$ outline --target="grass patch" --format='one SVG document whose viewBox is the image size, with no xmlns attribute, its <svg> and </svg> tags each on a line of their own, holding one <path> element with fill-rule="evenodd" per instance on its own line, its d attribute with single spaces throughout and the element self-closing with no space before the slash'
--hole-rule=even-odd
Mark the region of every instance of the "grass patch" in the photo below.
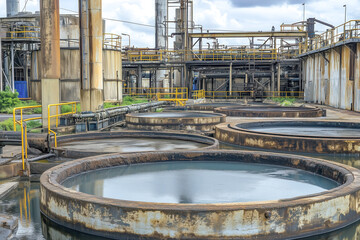
<svg viewBox="0 0 360 240">
<path fill-rule="evenodd" d="M 4 121 L 0 122 L 0 131 L 14 131 L 13 120 L 13 118 L 10 118 Z M 27 130 L 31 130 L 37 128 L 42 127 L 42 126 L 41 122 L 36 120 L 31 120 L 33 121 L 28 121 L 26 122 L 27 126 Z M 16 131 L 21 131 L 20 125 L 17 124 L 16 129 Z"/>
<path fill-rule="evenodd" d="M 143 98 L 135 98 L 128 96 L 127 96 L 123 98 L 123 101 L 121 105 L 119 106 L 125 106 L 135 104 L 143 103 L 147 103 L 148 101 L 147 99 Z"/>
<path fill-rule="evenodd" d="M 278 103 L 283 106 L 292 106 L 296 101 L 296 99 L 294 98 L 276 97 L 278 98 L 271 98 L 271 100 Z"/>
<path fill-rule="evenodd" d="M 61 108 L 61 113 L 68 113 L 72 112 L 73 106 L 74 105 L 71 104 L 67 105 L 62 105 Z M 76 104 L 76 112 L 81 112 L 81 106 L 80 104 Z"/>
</svg>

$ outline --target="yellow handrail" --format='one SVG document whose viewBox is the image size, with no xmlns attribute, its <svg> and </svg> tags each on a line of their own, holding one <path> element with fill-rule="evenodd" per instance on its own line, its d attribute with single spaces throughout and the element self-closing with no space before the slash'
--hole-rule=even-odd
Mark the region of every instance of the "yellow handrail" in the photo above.
<svg viewBox="0 0 360 240">
<path fill-rule="evenodd" d="M 193 99 L 198 100 L 196 99 L 201 99 L 205 98 L 205 90 L 203 89 L 201 90 L 197 90 L 193 91 Z"/>
<path fill-rule="evenodd" d="M 26 161 L 28 157 L 27 148 L 27 128 L 26 121 L 37 120 L 42 119 L 42 117 L 37 117 L 33 118 L 23 119 L 23 109 L 41 108 L 42 106 L 40 105 L 36 105 L 38 106 L 31 106 L 14 108 L 13 111 L 13 119 L 14 131 L 16 131 L 16 126 L 18 123 L 21 127 L 21 136 L 22 156 L 22 169 L 25 170 L 25 159 Z M 16 111 L 19 110 L 20 110 L 20 121 L 16 120 Z"/>
<path fill-rule="evenodd" d="M 176 92 L 168 93 L 157 93 L 157 100 L 160 101 L 171 101 L 176 103 L 176 105 L 185 106 L 186 102 L 187 100 L 188 102 L 188 93 L 187 91 L 183 92 L 178 92 L 176 88 L 175 91 Z"/>
<path fill-rule="evenodd" d="M 205 91 L 205 98 L 209 98 L 213 99 L 220 98 L 231 99 L 235 99 L 250 98 L 254 96 L 255 92 L 256 91 Z M 264 97 L 262 98 L 271 97 L 276 97 L 295 98 L 303 98 L 304 96 L 304 92 L 302 91 L 263 91 L 261 95 L 258 97 Z"/>
<path fill-rule="evenodd" d="M 156 96 L 157 93 L 167 93 L 184 92 L 188 92 L 188 88 L 186 87 L 168 88 L 149 88 L 143 87 L 145 88 L 124 88 L 123 90 L 123 94 L 127 94 L 131 96 L 142 96 L 150 99 L 155 96 Z"/>
<path fill-rule="evenodd" d="M 334 46 L 337 43 L 344 41 L 348 39 L 356 39 L 360 38 L 360 20 L 351 20 L 347 22 L 338 26 L 333 29 L 329 29 L 325 32 L 303 42 L 299 43 L 299 52 L 300 54 L 326 47 Z"/>
<path fill-rule="evenodd" d="M 58 127 L 58 118 L 62 116 L 68 115 L 75 114 L 77 110 L 76 107 L 77 102 L 67 102 L 69 103 L 64 103 L 52 104 L 48 105 L 48 133 L 50 136 L 52 132 L 54 135 L 55 147 L 57 147 L 57 136 L 55 131 L 51 130 L 51 118 L 56 118 L 56 125 L 54 126 Z M 72 111 L 67 113 L 59 113 L 59 106 L 63 106 L 64 105 L 72 105 Z M 51 107 L 56 107 L 56 113 L 55 115 L 51 115 L 50 111 L 51 109 Z"/>
</svg>

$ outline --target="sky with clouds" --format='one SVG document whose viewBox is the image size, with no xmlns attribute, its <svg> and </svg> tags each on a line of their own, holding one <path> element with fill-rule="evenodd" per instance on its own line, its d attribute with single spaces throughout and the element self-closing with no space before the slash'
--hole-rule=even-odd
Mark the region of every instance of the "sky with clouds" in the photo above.
<svg viewBox="0 0 360 240">
<path fill-rule="evenodd" d="M 281 23 L 294 23 L 302 20 L 303 16 L 303 4 L 305 1 L 306 13 L 306 18 L 313 17 L 337 26 L 344 22 L 344 3 L 347 7 L 347 19 L 360 19 L 360 0 L 194 0 L 194 17 L 195 23 L 203 26 L 203 29 L 218 30 L 251 31 L 269 31 L 273 25 L 278 30 Z M 140 23 L 153 26 L 155 21 L 155 0 L 102 0 L 103 8 L 103 18 L 116 19 Z M 131 35 L 131 44 L 137 47 L 154 47 L 154 34 L 155 30 L 153 27 L 137 25 L 106 20 L 106 32 L 119 33 L 126 33 Z M 60 0 L 61 13 L 72 13 L 66 10 L 77 11 L 78 9 L 77 0 Z M 27 0 L 26 8 L 24 8 L 26 0 L 20 0 L 20 9 L 33 12 L 39 10 L 39 0 Z M 0 17 L 6 17 L 6 0 L 0 0 Z M 316 29 L 322 32 L 325 28 L 317 24 Z M 127 38 L 124 38 L 124 44 L 126 45 Z M 172 19 L 174 14 L 169 14 Z M 228 43 L 226 39 L 223 43 Z"/>
</svg>

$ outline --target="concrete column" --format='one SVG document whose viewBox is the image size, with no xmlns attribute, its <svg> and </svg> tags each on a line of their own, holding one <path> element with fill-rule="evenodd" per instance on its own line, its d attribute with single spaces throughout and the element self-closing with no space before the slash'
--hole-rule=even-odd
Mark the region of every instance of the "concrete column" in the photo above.
<svg viewBox="0 0 360 240">
<path fill-rule="evenodd" d="M 278 66 L 277 77 L 277 90 L 279 94 L 280 97 L 280 93 L 281 87 L 280 81 L 281 77 L 280 79 L 281 75 L 281 66 L 279 62 Z"/>
<path fill-rule="evenodd" d="M 59 82 L 60 76 L 60 35 L 59 0 L 55 0 L 51 1 L 47 0 L 40 0 L 40 18 L 41 40 L 41 79 L 42 101 L 42 116 L 43 126 L 47 128 L 48 124 L 47 118 L 48 116 L 48 104 L 56 104 L 60 102 Z"/>
<path fill-rule="evenodd" d="M 102 10 L 102 0 L 88 0 L 88 6 L 89 26 L 88 24 L 89 32 L 89 62 L 90 84 L 90 111 L 95 111 L 100 109 L 103 107 L 104 99 L 103 91 L 104 87 L 103 78 L 102 54 L 103 48 L 103 33 Z"/>
<path fill-rule="evenodd" d="M 232 94 L 232 69 L 233 63 L 230 64 L 229 77 L 229 96 L 233 95 Z"/>
</svg>

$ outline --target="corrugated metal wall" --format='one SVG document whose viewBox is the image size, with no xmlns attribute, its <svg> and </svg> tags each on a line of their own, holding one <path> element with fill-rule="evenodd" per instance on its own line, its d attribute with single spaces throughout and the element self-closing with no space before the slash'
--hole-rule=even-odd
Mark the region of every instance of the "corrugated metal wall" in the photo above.
<svg viewBox="0 0 360 240">
<path fill-rule="evenodd" d="M 359 58 L 355 58 L 355 79 L 350 81 L 350 55 L 351 51 L 349 47 L 345 46 L 341 46 L 322 53 L 317 53 L 310 55 L 303 59 L 304 63 L 303 76 L 305 76 L 305 101 L 321 104 L 326 104 L 338 108 L 350 110 L 360 111 L 360 85 L 359 81 L 360 75 L 359 71 L 360 67 L 360 62 Z M 357 54 L 360 54 L 360 44 L 357 45 Z"/>
<path fill-rule="evenodd" d="M 61 102 L 76 101 L 80 101 L 80 54 L 78 49 L 61 49 L 60 53 L 61 57 L 61 61 L 60 96 Z M 106 101 L 122 101 L 122 60 L 120 51 L 110 50 L 103 50 L 103 65 L 104 87 L 104 96 Z M 41 101 L 41 90 L 40 69 L 39 64 L 41 64 L 39 60 L 40 55 L 40 51 L 33 51 L 31 59 L 31 74 L 29 90 L 31 98 L 37 101 Z"/>
</svg>

